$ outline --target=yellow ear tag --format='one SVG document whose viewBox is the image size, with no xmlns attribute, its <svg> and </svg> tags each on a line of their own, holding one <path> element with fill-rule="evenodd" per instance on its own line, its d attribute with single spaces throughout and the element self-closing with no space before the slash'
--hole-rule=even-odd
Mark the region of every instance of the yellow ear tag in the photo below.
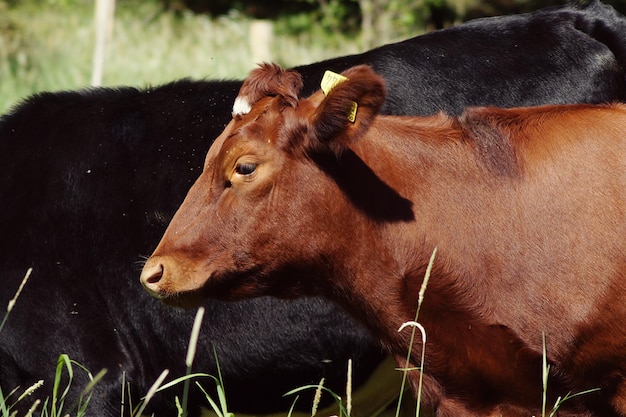
<svg viewBox="0 0 626 417">
<path fill-rule="evenodd" d="M 356 102 L 351 102 L 351 106 L 348 112 L 347 117 L 350 122 L 354 123 L 356 119 L 356 117 L 358 106 Z"/>
<path fill-rule="evenodd" d="M 325 72 L 321 82 L 321 88 L 325 95 L 326 95 L 337 85 L 349 79 L 342 75 L 335 73 L 331 71 L 327 70 Z"/>
<path fill-rule="evenodd" d="M 325 95 L 326 95 L 337 85 L 349 79 L 342 75 L 335 73 L 331 71 L 327 70 L 325 72 L 321 82 L 321 88 Z M 357 102 L 352 102 L 349 110 L 347 114 L 348 121 L 355 123 L 358 106 Z"/>
</svg>

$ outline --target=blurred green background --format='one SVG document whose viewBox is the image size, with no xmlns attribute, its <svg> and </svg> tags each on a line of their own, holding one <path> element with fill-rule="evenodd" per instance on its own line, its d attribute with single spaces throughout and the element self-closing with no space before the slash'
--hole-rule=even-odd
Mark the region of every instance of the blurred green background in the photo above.
<svg viewBox="0 0 626 417">
<path fill-rule="evenodd" d="M 274 0 L 116 0 L 113 16 L 106 27 L 101 81 L 95 83 L 107 86 L 126 85 L 140 86 L 155 85 L 183 77 L 220 79 L 227 78 L 242 78 L 259 60 L 271 60 L 286 66 L 304 64 L 340 55 L 360 52 L 382 44 L 403 39 L 478 17 L 525 12 L 564 2 L 549 0 Z M 20 100 L 36 92 L 83 88 L 92 84 L 96 38 L 96 2 L 105 0 L 0 0 L 0 115 Z M 607 1 L 623 13 L 626 0 Z"/>
</svg>

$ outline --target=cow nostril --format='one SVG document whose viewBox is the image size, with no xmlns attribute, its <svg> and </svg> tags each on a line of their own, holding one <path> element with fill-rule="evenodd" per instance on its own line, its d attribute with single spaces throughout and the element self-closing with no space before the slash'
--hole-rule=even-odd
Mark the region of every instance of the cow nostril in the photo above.
<svg viewBox="0 0 626 417">
<path fill-rule="evenodd" d="M 140 279 L 145 288 L 150 292 L 154 294 L 154 293 L 158 292 L 158 285 L 162 278 L 164 273 L 164 265 L 160 262 L 156 262 L 151 264 L 149 263 L 145 265 L 141 275 Z"/>
<path fill-rule="evenodd" d="M 153 270 L 151 274 L 146 278 L 146 282 L 150 284 L 158 283 L 161 279 L 163 275 L 163 266 L 162 264 L 158 264 Z"/>
</svg>

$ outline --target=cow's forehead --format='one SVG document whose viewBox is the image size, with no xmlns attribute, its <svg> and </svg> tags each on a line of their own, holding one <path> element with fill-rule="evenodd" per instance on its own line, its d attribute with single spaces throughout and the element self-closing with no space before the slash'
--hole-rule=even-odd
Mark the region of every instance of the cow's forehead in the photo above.
<svg viewBox="0 0 626 417">
<path fill-rule="evenodd" d="M 275 134 L 275 129 L 280 128 L 280 110 L 276 107 L 278 98 L 272 97 L 266 97 L 255 104 L 247 114 L 235 115 L 220 137 L 215 141 L 208 154 L 206 163 L 209 164 L 218 160 L 222 161 L 228 159 L 235 158 L 243 153 L 250 152 L 268 144 L 268 140 Z"/>
<path fill-rule="evenodd" d="M 235 125 L 236 134 L 239 139 L 246 140 L 252 140 L 265 139 L 261 137 L 270 132 L 275 132 L 281 129 L 285 121 L 284 116 L 286 110 L 290 107 L 283 104 L 279 97 L 267 97 L 255 104 L 249 114 L 240 116 Z"/>
</svg>

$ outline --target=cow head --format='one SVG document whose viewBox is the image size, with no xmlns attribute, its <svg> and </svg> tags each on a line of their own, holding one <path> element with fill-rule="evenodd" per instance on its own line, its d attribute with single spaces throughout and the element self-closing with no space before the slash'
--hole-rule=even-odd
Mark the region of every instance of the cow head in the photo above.
<svg viewBox="0 0 626 417">
<path fill-rule="evenodd" d="M 145 264 L 140 281 L 152 295 L 176 304 L 194 304 L 205 297 L 236 299 L 267 294 L 287 297 L 320 293 L 322 284 L 312 277 L 328 273 L 339 253 L 348 249 L 334 237 L 338 234 L 349 240 L 354 231 L 343 207 L 349 203 L 337 184 L 325 170 L 323 161 L 337 161 L 340 155 L 364 134 L 382 106 L 385 94 L 383 80 L 367 66 L 354 67 L 343 74 L 348 80 L 337 85 L 326 95 L 321 90 L 305 100 L 298 98 L 302 83 L 299 73 L 284 70 L 276 65 L 265 64 L 253 71 L 245 81 L 235 102 L 233 118 L 209 150 L 202 173 L 190 190 L 155 251 Z M 347 117 L 356 106 L 356 118 Z"/>
</svg>

